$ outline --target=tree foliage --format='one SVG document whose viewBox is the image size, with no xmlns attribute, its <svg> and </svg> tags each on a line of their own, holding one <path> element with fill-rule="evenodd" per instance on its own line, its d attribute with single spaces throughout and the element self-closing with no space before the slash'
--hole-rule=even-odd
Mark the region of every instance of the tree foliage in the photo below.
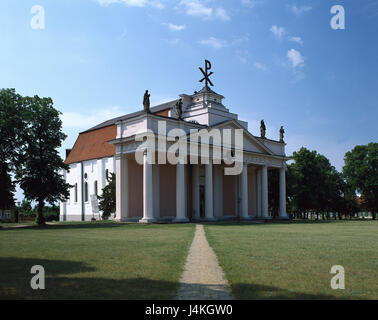
<svg viewBox="0 0 378 320">
<path fill-rule="evenodd" d="M 14 89 L 1 89 L 0 92 L 0 196 L 0 209 L 8 209 L 14 207 L 14 198 L 15 186 L 12 180 L 11 175 L 19 149 L 20 141 L 20 134 L 22 131 L 22 114 L 23 110 L 22 97 L 16 93 Z"/>
<path fill-rule="evenodd" d="M 35 96 L 33 97 L 25 97 L 23 102 L 25 111 L 23 119 L 24 123 L 24 127 L 22 135 L 23 142 L 20 154 L 18 155 L 16 171 L 16 178 L 24 192 L 26 199 L 36 201 L 38 205 L 38 212 L 36 220 L 37 224 L 44 224 L 45 220 L 43 214 L 43 209 L 45 202 L 52 204 L 58 201 L 64 201 L 68 198 L 70 185 L 66 183 L 61 174 L 61 170 L 69 170 L 69 166 L 65 164 L 58 153 L 58 149 L 66 136 L 62 131 L 62 122 L 60 118 L 60 112 L 53 107 L 53 102 L 51 98 L 42 98 Z"/>
<path fill-rule="evenodd" d="M 369 145 L 357 146 L 351 151 L 346 154 L 344 159 L 345 165 L 343 168 L 343 174 L 348 184 L 352 188 L 351 192 L 353 195 L 356 191 L 361 194 L 363 205 L 365 208 L 373 213 L 373 219 L 376 219 L 376 214 L 378 211 L 378 143 L 370 143 Z"/>
<path fill-rule="evenodd" d="M 108 184 L 103 188 L 102 192 L 102 196 L 99 196 L 99 208 L 103 213 L 102 212 L 102 217 L 105 221 L 106 220 L 116 211 L 116 177 L 115 173 L 111 173 L 110 176 L 105 177 L 107 178 Z"/>
<path fill-rule="evenodd" d="M 288 166 L 287 177 L 289 204 L 289 209 L 302 217 L 310 212 L 316 214 L 318 218 L 320 214 L 324 214 L 333 211 L 337 211 L 342 202 L 342 196 L 341 187 L 343 182 L 340 173 L 332 166 L 327 158 L 315 151 L 311 151 L 305 148 L 301 148 L 298 152 L 293 153 L 294 162 Z"/>
</svg>

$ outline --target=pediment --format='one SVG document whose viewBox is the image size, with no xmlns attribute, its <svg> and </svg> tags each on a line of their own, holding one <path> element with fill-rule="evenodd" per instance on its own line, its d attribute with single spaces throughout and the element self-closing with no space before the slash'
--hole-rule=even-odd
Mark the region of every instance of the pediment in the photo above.
<svg viewBox="0 0 378 320">
<path fill-rule="evenodd" d="M 232 120 L 216 125 L 210 128 L 216 128 L 221 130 L 222 131 L 226 129 L 231 129 L 233 133 L 235 129 L 241 129 L 244 131 L 243 136 L 243 147 L 245 151 L 249 151 L 252 152 L 265 154 L 270 155 L 274 155 L 274 153 L 266 146 L 261 142 L 247 130 L 235 120 Z M 232 141 L 234 141 L 234 136 L 232 136 Z"/>
</svg>

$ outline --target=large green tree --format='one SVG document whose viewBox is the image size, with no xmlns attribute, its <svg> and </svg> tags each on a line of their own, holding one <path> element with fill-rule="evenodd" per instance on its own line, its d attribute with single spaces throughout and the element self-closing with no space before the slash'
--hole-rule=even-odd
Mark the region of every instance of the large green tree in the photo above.
<svg viewBox="0 0 378 320">
<path fill-rule="evenodd" d="M 363 201 L 363 205 L 367 210 L 371 211 L 374 219 L 376 219 L 376 215 L 378 211 L 378 143 L 370 143 L 367 145 L 356 146 L 352 151 L 346 153 L 344 160 L 345 160 L 345 165 L 343 168 L 343 174 L 348 185 L 352 187 L 354 193 L 356 192 L 360 193 Z"/>
<path fill-rule="evenodd" d="M 24 142 L 21 153 L 18 158 L 16 172 L 16 177 L 24 193 L 26 199 L 36 201 L 38 206 L 38 210 L 36 220 L 37 224 L 44 224 L 43 208 L 46 202 L 53 204 L 59 201 L 65 201 L 69 196 L 69 191 L 70 185 L 66 183 L 61 174 L 61 170 L 68 170 L 69 166 L 65 164 L 59 155 L 58 150 L 66 136 L 62 131 L 62 122 L 60 118 L 60 112 L 54 108 L 52 98 L 25 97 L 23 103 L 26 112 L 24 118 L 24 128 L 22 137 Z"/>
<path fill-rule="evenodd" d="M 20 138 L 20 134 L 22 131 L 22 116 L 23 110 L 22 97 L 16 93 L 14 89 L 1 89 L 0 92 L 0 209 L 8 209 L 14 207 L 14 197 L 15 185 L 11 177 L 12 172 L 15 167 L 15 162 L 19 149 L 21 139 Z"/>
<path fill-rule="evenodd" d="M 342 191 L 341 189 L 342 181 L 340 173 L 332 166 L 327 158 L 315 151 L 311 151 L 302 147 L 299 151 L 293 153 L 293 157 L 294 163 L 288 165 L 287 178 L 289 205 L 289 210 L 298 216 L 302 217 L 306 216 L 310 213 L 315 213 L 318 219 L 320 214 L 328 217 L 329 212 L 337 210 L 342 200 Z"/>
</svg>

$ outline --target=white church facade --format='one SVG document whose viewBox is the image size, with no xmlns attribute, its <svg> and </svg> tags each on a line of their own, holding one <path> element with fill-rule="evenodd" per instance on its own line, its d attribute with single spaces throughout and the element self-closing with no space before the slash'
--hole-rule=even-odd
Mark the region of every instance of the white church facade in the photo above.
<svg viewBox="0 0 378 320">
<path fill-rule="evenodd" d="M 265 128 L 261 128 L 261 136 L 254 136 L 248 130 L 248 123 L 240 120 L 237 114 L 231 113 L 223 104 L 223 96 L 212 91 L 206 77 L 206 85 L 202 90 L 191 95 L 181 94 L 180 99 L 120 117 L 106 121 L 84 132 L 80 133 L 72 149 L 67 151 L 66 162 L 71 170 L 63 173 L 67 183 L 72 185 L 69 199 L 60 205 L 60 217 L 62 221 L 102 219 L 96 203 L 98 197 L 108 182 L 106 178 L 110 173 L 116 173 L 116 211 L 111 218 L 123 222 L 133 221 L 149 223 L 164 222 L 212 221 L 232 219 L 271 219 L 268 206 L 268 170 L 279 170 L 279 219 L 287 219 L 286 206 L 286 182 L 285 178 L 286 162 L 289 158 L 285 154 L 285 144 L 282 133 L 280 141 L 265 138 Z M 187 140 L 191 132 L 202 131 L 210 133 L 207 139 L 198 139 L 199 154 L 207 161 L 191 161 L 192 151 L 189 146 L 184 155 L 178 163 L 172 164 L 167 161 L 158 161 L 176 144 L 178 139 Z M 222 158 L 225 152 L 217 152 L 221 147 L 212 136 L 217 131 L 222 138 L 221 144 L 225 143 L 225 133 L 231 133 L 230 158 L 237 153 L 241 156 L 240 173 L 228 176 L 225 169 L 233 166 Z M 238 148 L 235 142 L 235 131 L 242 132 L 242 148 Z M 153 138 L 153 144 L 147 144 L 145 139 L 137 138 L 147 134 Z M 143 144 L 146 147 L 137 160 L 137 154 Z M 208 152 L 203 152 L 204 144 L 208 148 Z M 174 132 L 173 137 L 167 138 L 170 132 Z M 165 131 L 161 132 L 162 123 Z M 151 154 L 155 161 L 151 161 Z"/>
</svg>

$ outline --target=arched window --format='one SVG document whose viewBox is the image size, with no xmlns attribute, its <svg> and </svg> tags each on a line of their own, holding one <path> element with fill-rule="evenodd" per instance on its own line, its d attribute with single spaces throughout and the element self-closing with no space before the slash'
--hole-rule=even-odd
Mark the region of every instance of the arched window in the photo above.
<svg viewBox="0 0 378 320">
<path fill-rule="evenodd" d="M 88 184 L 89 183 L 85 182 L 84 189 L 84 201 L 87 202 L 88 202 Z"/>
<path fill-rule="evenodd" d="M 97 179 L 94 183 L 94 193 L 97 197 L 98 195 L 98 184 Z"/>
<path fill-rule="evenodd" d="M 78 183 L 75 183 L 74 188 L 74 202 L 77 202 L 78 200 L 77 184 Z"/>
</svg>

